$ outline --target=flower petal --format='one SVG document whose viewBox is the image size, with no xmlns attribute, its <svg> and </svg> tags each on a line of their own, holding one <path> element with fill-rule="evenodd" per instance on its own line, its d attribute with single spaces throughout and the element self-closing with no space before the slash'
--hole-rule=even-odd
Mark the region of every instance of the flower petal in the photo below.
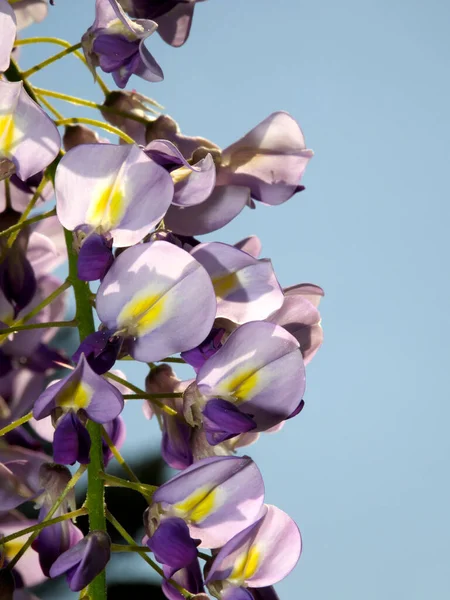
<svg viewBox="0 0 450 600">
<path fill-rule="evenodd" d="M 3 72 L 7 70 L 10 62 L 10 57 L 14 43 L 16 34 L 16 18 L 13 10 L 9 3 L 5 0 L 0 0 L 0 29 L 1 33 L 0 46 L 0 72 Z"/>
</svg>

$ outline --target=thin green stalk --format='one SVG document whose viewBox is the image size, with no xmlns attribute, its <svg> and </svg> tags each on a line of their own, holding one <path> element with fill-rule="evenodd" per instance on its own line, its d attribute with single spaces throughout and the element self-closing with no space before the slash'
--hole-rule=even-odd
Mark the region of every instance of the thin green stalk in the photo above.
<svg viewBox="0 0 450 600">
<path fill-rule="evenodd" d="M 29 533 L 38 532 L 47 527 L 67 520 L 76 518 L 87 514 L 87 509 L 83 507 L 82 508 L 66 513 L 63 515 L 52 519 L 46 520 L 24 529 L 16 532 L 0 539 L 0 546 L 4 545 L 13 540 Z"/>
<path fill-rule="evenodd" d="M 131 546 L 137 547 L 133 538 L 123 527 L 111 513 L 106 509 L 106 517 L 108 520 L 114 527 Z M 151 559 L 147 555 L 145 551 L 138 549 L 136 551 L 160 576 L 164 578 L 164 574 L 162 569 Z M 172 580 L 169 580 L 170 584 L 174 587 L 187 599 L 194 598 L 194 594 L 191 593 L 182 587 L 176 582 Z"/>
<path fill-rule="evenodd" d="M 29 412 L 29 413 L 22 417 L 14 421 L 0 430 L 0 437 L 1 437 L 11 431 L 22 425 L 32 419 L 32 412 Z"/>
<path fill-rule="evenodd" d="M 37 94 L 39 99 L 39 102 L 49 110 L 53 115 L 56 119 L 63 119 L 65 118 L 63 114 L 58 111 L 46 98 L 39 94 Z M 33 86 L 35 90 L 37 89 Z"/>
<path fill-rule="evenodd" d="M 4 329 L 0 328 L 0 335 L 3 336 L 20 331 L 32 330 L 37 329 L 45 328 L 74 327 L 78 325 L 74 319 L 69 321 L 57 321 L 41 323 L 32 323 L 24 325 L 17 325 Z"/>
<path fill-rule="evenodd" d="M 23 72 L 22 75 L 25 80 L 35 73 L 43 69 L 51 64 L 72 53 L 80 49 L 82 46 L 81 41 L 52 56 L 40 63 Z"/>
<path fill-rule="evenodd" d="M 68 494 L 74 487 L 86 469 L 86 465 L 81 465 L 71 479 L 61 494 L 57 499 L 42 522 L 43 523 L 49 521 L 53 516 Z M 28 539 L 19 551 L 8 564 L 7 567 L 11 571 L 36 538 L 40 531 L 35 531 Z"/>
<path fill-rule="evenodd" d="M 132 480 L 140 484 L 138 477 L 134 473 L 120 453 L 111 439 L 104 426 L 101 425 L 102 435 L 108 446 L 108 447 L 117 461 L 127 473 Z"/>
<path fill-rule="evenodd" d="M 143 117 L 127 111 L 123 111 L 115 108 L 97 103 L 81 98 L 76 97 L 51 90 L 34 87 L 35 92 L 40 96 L 47 96 L 62 100 L 76 105 L 89 107 L 95 109 L 112 113 L 147 125 L 151 120 L 145 117 Z M 148 109 L 151 110 L 157 114 L 153 109 Z"/>
<path fill-rule="evenodd" d="M 10 234 L 27 226 L 45 219 L 56 215 L 56 208 L 51 210 L 40 214 L 30 218 L 26 220 L 16 224 L 0 232 L 0 236 L 10 235 Z"/>
<path fill-rule="evenodd" d="M 146 484 L 135 482 L 131 482 L 115 476 L 111 475 L 107 473 L 102 472 L 98 474 L 105 482 L 108 486 L 113 487 L 123 487 L 131 489 L 140 493 L 149 498 L 159 487 Z"/>
<path fill-rule="evenodd" d="M 51 37 L 31 37 L 23 39 L 17 40 L 16 39 L 15 46 L 28 45 L 38 43 L 48 43 L 57 45 L 61 46 L 65 48 L 70 48 L 71 46 L 70 42 L 59 38 Z M 110 90 L 98 74 L 96 76 L 96 81 L 99 85 L 103 92 L 105 96 L 110 93 Z M 82 53 L 78 51 L 74 51 L 73 54 L 75 56 L 86 66 L 90 69 L 85 58 Z"/>
<path fill-rule="evenodd" d="M 178 363 L 181 364 L 186 364 L 186 362 L 185 360 L 181 358 L 171 357 L 167 357 L 163 359 L 156 362 Z"/>
<path fill-rule="evenodd" d="M 114 552 L 139 552 L 148 553 L 152 551 L 146 546 L 131 545 L 113 544 L 111 546 L 111 551 Z"/>
<path fill-rule="evenodd" d="M 64 125 L 85 124 L 93 126 L 98 127 L 110 133 L 118 136 L 122 138 L 126 143 L 131 144 L 135 143 L 133 139 L 125 133 L 119 129 L 111 125 L 105 123 L 101 121 L 93 119 L 80 117 L 74 117 L 67 119 L 63 119 L 55 121 L 55 125 L 60 126 Z"/>
<path fill-rule="evenodd" d="M 158 398 L 162 399 L 169 398 L 183 398 L 183 392 L 175 393 L 164 393 L 146 394 L 148 393 L 140 394 L 131 394 L 123 395 L 123 398 L 129 400 L 147 399 L 151 401 Z"/>
<path fill-rule="evenodd" d="M 122 378 L 112 373 L 105 373 L 104 376 L 117 382 L 123 385 L 133 391 L 136 392 L 136 396 L 132 395 L 133 397 L 130 399 L 138 399 L 138 397 L 142 399 L 147 398 L 146 392 L 133 384 Z M 157 400 L 158 399 L 153 398 L 152 402 L 158 406 L 162 410 L 168 414 L 172 416 L 177 415 L 177 411 L 165 405 Z M 165 398 L 168 396 L 164 393 L 163 396 Z"/>
<path fill-rule="evenodd" d="M 88 478 L 87 505 L 89 512 L 89 524 L 90 530 L 106 531 L 105 507 L 104 502 L 104 481 L 97 475 L 103 468 L 102 426 L 89 420 L 87 427 L 91 439 L 90 460 L 88 467 Z M 81 341 L 95 331 L 94 319 L 90 302 L 90 290 L 88 284 L 78 279 L 77 272 L 77 256 L 73 246 L 73 237 L 70 231 L 64 230 L 68 256 L 69 270 L 68 279 L 73 287 L 75 297 L 76 309 L 75 317 L 78 324 L 78 328 Z M 106 576 L 104 570 L 88 585 L 89 595 L 93 600 L 106 600 Z"/>
<path fill-rule="evenodd" d="M 22 225 L 24 221 L 26 221 L 30 213 L 39 199 L 44 188 L 48 181 L 44 173 L 44 175 L 33 196 L 18 221 L 16 225 Z M 10 235 L 7 242 L 7 247 L 10 248 L 12 247 L 19 233 L 20 227 Z"/>
</svg>

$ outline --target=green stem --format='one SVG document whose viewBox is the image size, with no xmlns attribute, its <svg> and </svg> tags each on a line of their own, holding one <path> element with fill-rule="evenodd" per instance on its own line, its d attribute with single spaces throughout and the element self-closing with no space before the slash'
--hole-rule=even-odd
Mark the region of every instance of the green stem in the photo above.
<svg viewBox="0 0 450 600">
<path fill-rule="evenodd" d="M 45 523 L 51 519 L 70 491 L 74 488 L 76 484 L 86 469 L 86 465 L 81 465 L 71 479 L 64 490 L 55 502 L 42 522 Z M 35 539 L 39 533 L 39 531 L 35 531 L 28 539 L 19 551 L 8 564 L 7 567 L 11 571 Z"/>
<path fill-rule="evenodd" d="M 131 546 L 137 547 L 133 538 L 123 527 L 111 513 L 106 509 L 106 516 L 108 520 L 114 527 Z M 147 556 L 145 552 L 141 550 L 135 550 L 160 576 L 164 578 L 164 574 L 162 569 L 151 559 Z M 170 584 L 174 586 L 186 599 L 194 598 L 194 594 L 191 593 L 182 587 L 176 582 L 172 580 L 169 580 Z"/>
<path fill-rule="evenodd" d="M 111 546 L 111 551 L 114 552 L 138 552 L 149 553 L 150 549 L 146 546 L 131 545 L 113 544 Z"/>
<path fill-rule="evenodd" d="M 63 515 L 52 519 L 46 520 L 24 529 L 16 532 L 6 537 L 0 538 L 0 546 L 4 545 L 13 540 L 29 533 L 38 532 L 47 527 L 67 520 L 76 518 L 87 514 L 87 509 L 82 507 L 82 508 L 66 513 Z"/>
<path fill-rule="evenodd" d="M 39 199 L 44 188 L 48 181 L 45 175 L 44 175 L 33 196 L 27 206 L 25 210 L 20 217 L 16 225 L 16 229 L 9 237 L 7 243 L 8 248 L 12 247 L 20 231 L 21 227 L 17 228 L 17 226 L 22 226 L 25 221 Z"/>
<path fill-rule="evenodd" d="M 123 396 L 124 399 L 130 400 L 145 399 L 152 400 L 160 398 L 162 399 L 169 398 L 183 398 L 183 393 L 179 393 L 161 393 L 149 394 L 145 393 L 141 394 L 128 394 Z"/>
<path fill-rule="evenodd" d="M 88 480 L 87 505 L 89 512 L 89 524 L 90 530 L 106 531 L 104 496 L 104 482 L 97 474 L 103 470 L 102 425 L 89 420 L 87 427 L 91 439 L 90 460 L 88 467 Z M 74 249 L 72 233 L 64 229 L 68 257 L 69 269 L 68 279 L 73 287 L 75 297 L 76 309 L 75 317 L 77 322 L 81 341 L 95 331 L 94 319 L 90 302 L 90 290 L 88 284 L 78 279 L 77 272 L 77 255 Z M 90 597 L 94 600 L 106 600 L 106 578 L 105 571 L 101 572 L 91 583 L 88 587 Z"/>
<path fill-rule="evenodd" d="M 37 215 L 10 227 L 0 232 L 0 236 L 8 235 L 27 226 L 45 219 L 56 215 L 56 208 L 51 210 Z"/>
<path fill-rule="evenodd" d="M 113 455 L 117 461 L 127 473 L 131 479 L 137 483 L 140 483 L 138 477 L 134 473 L 120 453 L 111 439 L 109 435 L 104 426 L 102 426 L 102 435 Z"/>
<path fill-rule="evenodd" d="M 9 425 L 1 429 L 0 430 L 0 437 L 1 437 L 11 431 L 29 421 L 33 417 L 32 412 L 29 412 L 29 413 L 22 417 L 9 424 Z"/>
<path fill-rule="evenodd" d="M 26 71 L 21 74 L 25 80 L 35 73 L 41 70 L 49 65 L 74 52 L 80 49 L 82 46 L 81 42 L 71 46 L 51 57 L 40 63 L 32 67 Z"/>
<path fill-rule="evenodd" d="M 131 482 L 115 476 L 102 472 L 98 474 L 105 482 L 108 486 L 113 487 L 123 487 L 131 489 L 140 493 L 147 498 L 151 497 L 158 488 L 157 486 L 148 485 L 136 482 Z"/>
<path fill-rule="evenodd" d="M 46 107 L 54 116 L 57 119 L 63 119 L 65 118 L 62 113 L 59 112 L 46 98 L 41 95 L 38 95 L 39 101 L 42 105 Z M 33 85 L 34 89 L 36 88 Z"/>
<path fill-rule="evenodd" d="M 77 105 L 84 106 L 115 114 L 147 125 L 151 120 L 145 117 L 143 117 L 127 111 L 123 111 L 109 106 L 104 105 L 80 98 L 50 90 L 34 87 L 35 93 L 41 96 L 46 96 L 58 99 Z"/>
<path fill-rule="evenodd" d="M 0 335 L 5 336 L 20 331 L 39 329 L 43 328 L 74 327 L 78 325 L 74 319 L 70 321 L 59 321 L 40 323 L 32 323 L 24 325 L 17 325 L 4 329 L 0 329 Z"/>
<path fill-rule="evenodd" d="M 70 48 L 71 46 L 70 42 L 58 38 L 50 37 L 31 37 L 26 39 L 16 40 L 15 45 L 16 46 L 26 45 L 38 43 L 48 43 L 55 44 L 61 46 L 65 48 Z M 99 75 L 96 75 L 96 80 L 103 92 L 105 96 L 111 92 Z M 90 69 L 85 58 L 82 53 L 78 51 L 74 51 L 73 54 L 75 56 L 80 60 Z"/>
<path fill-rule="evenodd" d="M 55 125 L 59 126 L 66 125 L 72 125 L 80 123 L 98 127 L 122 138 L 126 143 L 131 144 L 135 143 L 133 139 L 125 133 L 119 129 L 111 125 L 105 123 L 101 121 L 93 119 L 80 117 L 74 117 L 67 119 L 63 119 L 55 121 Z"/>
<path fill-rule="evenodd" d="M 186 364 L 185 360 L 181 358 L 171 357 L 167 357 L 157 362 L 164 362 L 173 363 Z"/>
</svg>

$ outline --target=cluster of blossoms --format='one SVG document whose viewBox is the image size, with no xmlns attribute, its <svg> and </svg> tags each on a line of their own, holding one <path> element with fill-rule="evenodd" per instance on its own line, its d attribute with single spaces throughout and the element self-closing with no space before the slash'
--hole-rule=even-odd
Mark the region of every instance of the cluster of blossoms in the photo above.
<svg viewBox="0 0 450 600">
<path fill-rule="evenodd" d="M 65 575 L 70 589 L 92 600 L 106 599 L 104 571 L 112 552 L 125 548 L 111 543 L 105 523 L 107 517 L 133 549 L 147 559 L 151 552 L 161 567 L 150 561 L 163 576 L 162 591 L 171 600 L 186 598 L 230 600 L 276 600 L 273 586 L 292 570 L 301 554 L 301 538 L 296 523 L 279 508 L 264 503 L 264 482 L 253 459 L 236 453 L 256 441 L 260 433 L 277 431 L 304 408 L 305 368 L 323 342 L 318 303 L 324 292 L 317 286 L 305 283 L 282 289 L 269 259 L 260 258 L 261 241 L 253 235 L 232 245 L 221 242 L 201 242 L 196 236 L 218 231 L 247 207 L 281 204 L 304 189 L 299 182 L 312 155 L 295 120 L 285 112 L 275 112 L 225 150 L 205 138 L 184 136 L 171 116 L 154 114 L 154 103 L 137 92 L 124 90 L 132 74 L 156 83 L 164 74 L 149 50 L 150 37 L 156 30 L 169 45 L 181 46 L 188 37 L 196 0 L 96 0 L 94 22 L 78 43 L 24 73 L 18 69 L 13 49 L 21 44 L 16 32 L 46 16 L 47 0 L 0 1 L 0 534 L 0 597 L 17 600 L 35 598 L 28 589 L 46 579 Z M 126 431 L 121 415 L 127 399 L 143 399 L 145 416 L 157 419 L 162 431 L 161 453 L 168 466 L 181 471 L 158 489 L 146 482 L 121 480 L 104 472 L 112 457 L 119 458 Z M 102 106 L 31 85 L 29 76 L 71 52 L 83 60 L 106 95 Z M 130 493 L 141 493 L 149 503 L 143 518 L 146 534 L 139 546 L 104 507 L 104 484 L 130 487 Z M 98 107 L 106 121 L 61 118 L 47 97 Z M 150 371 L 140 388 L 114 368 L 118 360 L 147 362 Z M 78 328 L 81 344 L 69 357 L 57 329 Z M 74 487 L 84 471 L 88 470 L 88 490 L 85 504 L 76 509 Z M 172 369 L 174 362 L 192 366 L 192 379 L 180 381 Z M 65 321 L 67 294 L 72 289 L 77 310 L 74 319 Z M 85 123 L 119 135 L 119 144 L 102 138 Z M 68 280 L 60 282 L 51 272 L 68 260 Z M 26 518 L 19 508 L 31 501 L 39 511 L 34 520 Z M 91 531 L 85 536 L 73 521 L 87 514 Z M 110 91 L 97 72 L 110 73 L 119 90 Z M 55 197 L 56 207 L 44 208 Z M 94 328 L 94 309 L 100 325 Z M 80 463 L 75 472 L 67 467 Z"/>
</svg>

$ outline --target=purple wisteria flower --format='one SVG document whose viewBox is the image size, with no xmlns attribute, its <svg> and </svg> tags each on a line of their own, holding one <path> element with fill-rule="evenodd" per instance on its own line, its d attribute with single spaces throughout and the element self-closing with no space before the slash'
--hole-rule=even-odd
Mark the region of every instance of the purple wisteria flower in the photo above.
<svg viewBox="0 0 450 600">
<path fill-rule="evenodd" d="M 269 205 L 277 205 L 286 201 L 304 188 L 298 184 L 314 152 L 307 149 L 302 131 L 293 117 L 285 112 L 277 112 L 272 114 L 239 140 L 219 153 L 215 152 L 216 174 L 216 186 L 214 191 L 205 202 L 194 207 L 171 207 L 166 216 L 166 225 L 176 233 L 188 236 L 209 233 L 224 226 L 238 215 L 246 204 L 252 206 L 251 198 Z M 178 146 L 187 159 L 191 156 L 197 160 L 207 152 L 211 152 L 211 141 L 206 146 L 204 142 L 180 134 L 178 128 L 174 131 L 172 123 L 166 123 L 164 136 Z"/>
<path fill-rule="evenodd" d="M 90 144 L 75 147 L 64 156 L 57 168 L 55 182 L 58 218 L 64 227 L 75 232 L 81 245 L 78 262 L 78 273 L 80 278 L 88 281 L 103 278 L 112 263 L 112 245 L 119 247 L 131 246 L 142 240 L 163 217 L 173 198 L 174 188 L 170 175 L 135 145 Z"/>
<path fill-rule="evenodd" d="M 215 457 L 202 460 L 184 470 L 159 488 L 153 495 L 153 504 L 146 513 L 145 522 L 150 548 L 153 536 L 165 519 L 172 518 L 185 521 L 189 528 L 190 538 L 200 541 L 200 546 L 206 548 L 217 548 L 222 546 L 234 535 L 245 528 L 256 519 L 263 503 L 264 489 L 262 477 L 255 463 L 248 457 Z M 171 532 L 182 532 L 175 536 L 177 540 L 184 540 L 183 547 L 190 547 L 182 528 L 178 529 L 175 524 Z M 182 550 L 188 553 L 187 558 L 191 558 L 191 550 Z M 164 545 L 164 538 L 159 539 Z M 164 552 L 160 545 L 159 552 Z M 166 547 L 165 552 L 171 551 Z"/>
<path fill-rule="evenodd" d="M 13 10 L 10 4 L 5 0 L 0 0 L 0 29 L 1 33 L 0 44 L 0 72 L 3 72 L 7 70 L 10 62 L 10 57 L 14 43 L 16 34 L 16 18 Z"/>
<path fill-rule="evenodd" d="M 22 82 L 14 83 L 0 80 L 0 156 L 10 159 L 15 165 L 17 174 L 21 180 L 25 180 L 46 168 L 56 157 L 60 149 L 61 141 L 59 133 L 53 122 L 44 112 L 29 96 L 23 87 Z"/>
<path fill-rule="evenodd" d="M 39 470 L 41 466 L 49 461 L 49 457 L 43 453 L 29 450 L 15 446 L 6 446 L 0 449 L 0 511 L 9 511 L 21 505 L 27 501 L 36 498 L 42 490 L 41 483 L 39 479 Z"/>
<path fill-rule="evenodd" d="M 242 325 L 234 331 L 223 346 L 203 364 L 197 375 L 196 386 L 185 393 L 185 417 L 193 425 L 200 425 L 203 420 L 208 442 L 213 445 L 220 443 L 235 436 L 252 430 L 265 431 L 277 425 L 289 417 L 300 404 L 305 390 L 305 369 L 297 340 L 283 328 L 269 323 L 256 321 Z M 202 411 L 203 419 L 198 411 Z"/>
<path fill-rule="evenodd" d="M 217 318 L 224 318 L 239 324 L 251 321 L 263 319 L 282 306 L 284 299 L 283 293 L 274 273 L 271 261 L 267 259 L 255 259 L 250 255 L 230 245 L 217 242 L 210 242 L 198 245 L 191 251 L 191 255 L 203 265 L 211 277 L 217 300 Z"/>
<path fill-rule="evenodd" d="M 116 259 L 103 280 L 98 291 L 96 307 L 99 318 L 112 334 L 128 339 L 128 350 L 135 359 L 146 362 L 160 360 L 166 356 L 195 347 L 207 336 L 212 327 L 216 310 L 215 294 L 209 276 L 203 267 L 185 251 L 167 242 L 157 241 L 146 244 L 142 244 L 126 250 Z"/>
<path fill-rule="evenodd" d="M 195 6 L 196 2 L 204 0 L 118 0 L 124 9 L 133 17 L 150 19 L 155 20 L 158 24 L 158 32 L 165 42 L 175 47 L 183 46 L 189 35 Z"/>
<path fill-rule="evenodd" d="M 31 547 L 38 552 L 41 567 L 44 574 L 48 577 L 50 568 L 60 555 L 82 539 L 83 535 L 79 529 L 69 519 L 43 528 Z M 43 464 L 39 471 L 40 486 L 44 491 L 39 500 L 40 509 L 38 522 L 42 522 L 57 499 L 65 489 L 71 478 L 71 473 L 67 468 L 56 464 Z M 59 517 L 70 511 L 75 509 L 75 495 L 73 489 L 54 514 L 53 517 Z"/>
<path fill-rule="evenodd" d="M 323 290 L 318 286 L 311 284 L 298 284 L 298 285 L 283 289 L 285 296 L 282 307 L 267 318 L 267 321 L 277 324 L 283 327 L 288 331 L 298 340 L 305 364 L 308 364 L 316 353 L 321 345 L 323 340 L 323 330 L 321 324 L 321 317 L 317 307 L 324 294 Z"/>
<path fill-rule="evenodd" d="M 244 588 L 264 588 L 270 586 L 286 577 L 297 563 L 301 553 L 301 537 L 297 525 L 289 516 L 277 507 L 270 505 L 265 505 L 260 518 L 227 542 L 217 555 L 209 569 L 206 581 L 208 589 L 223 600 L 252 600 L 252 595 Z"/>
<path fill-rule="evenodd" d="M 106 423 L 116 418 L 123 409 L 124 402 L 121 394 L 118 389 L 92 370 L 82 354 L 77 366 L 67 377 L 50 385 L 37 399 L 33 411 L 34 419 L 39 420 L 51 415 L 57 422 L 53 443 L 55 462 L 63 464 L 72 464 L 76 461 L 83 463 L 89 463 L 90 436 L 83 422 L 88 418 L 98 423 Z"/>
<path fill-rule="evenodd" d="M 111 73 L 117 86 L 122 88 L 126 86 L 131 75 L 135 74 L 148 81 L 153 82 L 161 81 L 163 77 L 163 71 L 145 46 L 145 40 L 157 29 L 157 24 L 150 20 L 139 20 L 133 21 L 128 18 L 116 0 L 96 0 L 96 16 L 93 24 L 82 37 L 82 44 L 86 59 L 95 75 L 95 68 L 99 66 L 104 72 Z"/>
<path fill-rule="evenodd" d="M 55 578 L 65 573 L 70 589 L 75 592 L 80 591 L 85 587 L 104 569 L 110 558 L 111 548 L 111 541 L 107 533 L 102 531 L 92 531 L 84 538 L 61 555 L 53 564 L 50 570 L 50 577 Z"/>
</svg>

